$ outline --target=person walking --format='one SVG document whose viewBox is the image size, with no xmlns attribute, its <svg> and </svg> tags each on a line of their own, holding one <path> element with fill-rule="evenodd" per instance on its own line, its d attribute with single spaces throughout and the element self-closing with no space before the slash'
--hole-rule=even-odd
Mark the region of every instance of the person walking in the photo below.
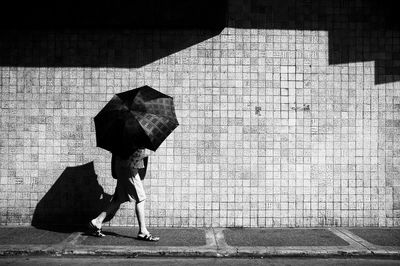
<svg viewBox="0 0 400 266">
<path fill-rule="evenodd" d="M 150 155 L 151 151 L 143 148 L 138 148 L 127 158 L 122 158 L 117 155 L 112 154 L 112 160 L 111 165 L 112 171 L 112 175 L 117 181 L 115 192 L 109 205 L 95 218 L 89 222 L 89 229 L 94 236 L 101 237 L 105 236 L 101 230 L 104 219 L 109 215 L 115 212 L 120 206 L 122 204 L 126 202 L 135 202 L 135 212 L 139 227 L 139 231 L 136 239 L 148 241 L 157 241 L 161 238 L 152 235 L 148 230 L 146 226 L 145 211 L 145 204 L 146 196 L 140 175 L 138 170 L 144 168 L 144 158 Z"/>
</svg>

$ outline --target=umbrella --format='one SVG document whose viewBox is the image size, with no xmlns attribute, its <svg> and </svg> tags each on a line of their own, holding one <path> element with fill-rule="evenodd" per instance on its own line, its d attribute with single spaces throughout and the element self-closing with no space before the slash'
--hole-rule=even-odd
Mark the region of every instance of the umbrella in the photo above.
<svg viewBox="0 0 400 266">
<path fill-rule="evenodd" d="M 94 118 L 96 133 L 97 146 L 105 149 L 115 154 L 125 157 L 129 156 L 136 148 L 146 148 L 155 151 L 167 137 L 179 124 L 176 117 L 173 98 L 158 91 L 148 86 L 144 86 L 139 88 L 116 94 Z"/>
</svg>

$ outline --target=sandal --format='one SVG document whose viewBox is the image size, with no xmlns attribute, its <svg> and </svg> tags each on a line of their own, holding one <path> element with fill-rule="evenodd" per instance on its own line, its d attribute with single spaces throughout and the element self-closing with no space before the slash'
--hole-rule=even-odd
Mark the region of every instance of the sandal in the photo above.
<svg viewBox="0 0 400 266">
<path fill-rule="evenodd" d="M 101 228 L 98 227 L 91 222 L 90 221 L 88 225 L 90 233 L 90 234 L 97 237 L 105 237 L 105 234 L 102 233 Z"/>
<path fill-rule="evenodd" d="M 149 241 L 155 242 L 159 241 L 160 238 L 158 237 L 153 236 L 149 233 L 148 235 L 142 235 L 138 234 L 137 237 L 138 240 Z"/>
<path fill-rule="evenodd" d="M 106 235 L 105 234 L 100 231 L 102 230 L 96 230 L 98 231 L 93 231 L 91 234 L 96 237 L 105 237 Z"/>
</svg>

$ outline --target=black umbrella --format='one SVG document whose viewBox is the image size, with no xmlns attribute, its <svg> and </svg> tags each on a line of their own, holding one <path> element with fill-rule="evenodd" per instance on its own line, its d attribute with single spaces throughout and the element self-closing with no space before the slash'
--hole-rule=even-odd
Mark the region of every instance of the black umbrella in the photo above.
<svg viewBox="0 0 400 266">
<path fill-rule="evenodd" d="M 94 119 L 96 131 L 96 136 L 97 146 L 105 149 L 115 154 L 125 157 L 129 156 L 136 148 L 146 148 L 155 151 L 172 131 L 179 125 L 176 117 L 173 98 L 158 91 L 148 86 L 144 86 L 139 88 L 116 94 L 96 116 Z"/>
</svg>

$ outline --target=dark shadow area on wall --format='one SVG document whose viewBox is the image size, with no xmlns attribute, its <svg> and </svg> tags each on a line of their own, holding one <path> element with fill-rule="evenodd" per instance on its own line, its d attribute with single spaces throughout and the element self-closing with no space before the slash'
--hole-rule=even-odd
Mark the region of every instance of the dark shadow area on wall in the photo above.
<svg viewBox="0 0 400 266">
<path fill-rule="evenodd" d="M 0 65 L 5 66 L 44 67 L 107 67 L 130 68 L 138 68 L 182 50 L 219 34 L 221 31 L 180 29 L 175 30 L 167 29 L 161 30 L 157 29 L 153 30 L 146 29 L 134 30 L 100 30 L 86 30 L 70 29 L 68 30 L 25 30 L 2 32 L 0 38 Z"/>
<path fill-rule="evenodd" d="M 166 0 L 126 1 L 122 0 L 106 1 L 93 1 L 64 0 L 55 2 L 31 1 L 13 1 L 0 18 L 0 66 L 61 67 L 113 67 L 136 68 L 150 63 L 218 35 L 224 27 L 260 29 L 282 29 L 328 31 L 329 64 L 338 64 L 354 62 L 375 61 L 375 84 L 400 81 L 400 55 L 399 48 L 400 20 L 397 16 L 397 9 L 394 0 L 383 1 L 375 0 L 364 1 L 348 0 L 206 0 L 199 1 L 177 0 Z M 318 44 L 318 40 L 311 40 L 310 43 Z"/>
<path fill-rule="evenodd" d="M 67 167 L 50 189 L 38 203 L 34 212 L 32 220 L 32 225 L 38 228 L 55 231 L 66 231 L 85 230 L 89 221 L 101 212 L 111 199 L 111 195 L 106 193 L 98 182 L 93 162 L 73 167 Z M 113 217 L 107 217 L 108 221 Z"/>
<path fill-rule="evenodd" d="M 9 5 L 6 15 L 0 18 L 0 66 L 46 67 L 111 67 L 138 68 L 208 39 L 219 34 L 225 26 L 225 0 L 221 1 L 206 0 L 200 1 L 174 0 L 166 0 L 125 1 L 121 0 L 105 1 L 89 1 L 66 0 L 53 2 L 31 1 L 15 1 Z"/>
<path fill-rule="evenodd" d="M 400 20 L 398 16 L 398 10 L 393 0 L 386 1 L 372 0 L 366 1 L 342 0 L 229 0 L 228 26 L 238 28 L 305 30 L 327 31 L 329 43 L 329 64 L 338 64 L 354 62 L 375 61 L 375 84 L 398 81 L 400 80 Z M 318 44 L 318 40 L 310 40 L 314 44 Z"/>
</svg>

